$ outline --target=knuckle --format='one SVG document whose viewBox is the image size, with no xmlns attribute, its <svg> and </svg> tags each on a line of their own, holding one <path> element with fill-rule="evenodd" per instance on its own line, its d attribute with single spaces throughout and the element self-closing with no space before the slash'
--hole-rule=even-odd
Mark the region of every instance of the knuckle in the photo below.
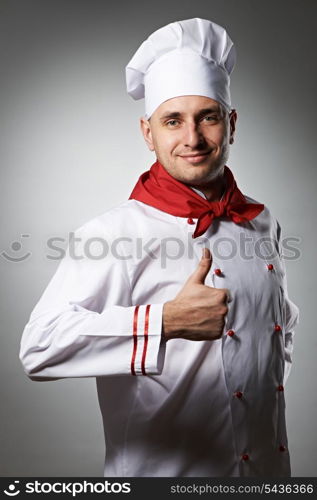
<svg viewBox="0 0 317 500">
<path fill-rule="evenodd" d="M 229 291 L 226 289 L 222 289 L 221 292 L 221 297 L 223 302 L 227 302 L 228 297 L 229 295 Z"/>
<path fill-rule="evenodd" d="M 216 333 L 215 331 L 214 338 L 217 339 L 221 338 L 223 334 L 222 329 L 223 328 L 219 329 Z"/>
<path fill-rule="evenodd" d="M 228 312 L 228 307 L 225 305 L 224 304 L 221 308 L 221 312 L 222 316 L 225 316 Z"/>
</svg>

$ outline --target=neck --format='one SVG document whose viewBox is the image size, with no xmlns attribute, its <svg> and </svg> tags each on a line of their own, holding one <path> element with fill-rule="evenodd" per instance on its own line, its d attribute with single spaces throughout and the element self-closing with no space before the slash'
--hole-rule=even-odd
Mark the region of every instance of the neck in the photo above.
<svg viewBox="0 0 317 500">
<path fill-rule="evenodd" d="M 224 193 L 226 188 L 225 177 L 223 173 L 218 178 L 212 181 L 205 185 L 191 185 L 191 187 L 193 187 L 197 189 L 203 193 L 206 197 L 208 201 L 219 201 Z"/>
</svg>

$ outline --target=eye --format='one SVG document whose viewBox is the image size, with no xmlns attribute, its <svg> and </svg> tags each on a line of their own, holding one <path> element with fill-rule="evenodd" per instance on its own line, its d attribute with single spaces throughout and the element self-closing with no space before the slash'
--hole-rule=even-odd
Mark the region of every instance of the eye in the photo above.
<svg viewBox="0 0 317 500">
<path fill-rule="evenodd" d="M 202 119 L 208 122 L 213 122 L 218 121 L 218 116 L 216 115 L 207 115 Z"/>
<path fill-rule="evenodd" d="M 167 125 L 171 127 L 175 127 L 175 126 L 179 125 L 180 122 L 178 121 L 180 120 L 172 119 L 168 121 L 167 120 L 166 125 Z"/>
</svg>

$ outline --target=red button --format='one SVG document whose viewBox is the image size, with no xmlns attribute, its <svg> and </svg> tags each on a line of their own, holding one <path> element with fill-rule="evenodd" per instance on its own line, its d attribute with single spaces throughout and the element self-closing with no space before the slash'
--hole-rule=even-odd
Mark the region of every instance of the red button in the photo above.
<svg viewBox="0 0 317 500">
<path fill-rule="evenodd" d="M 276 332 L 280 332 L 281 330 L 281 326 L 277 324 L 276 324 L 274 328 L 274 329 Z"/>
<path fill-rule="evenodd" d="M 233 337 L 235 333 L 234 330 L 228 330 L 227 335 L 231 337 Z"/>
<path fill-rule="evenodd" d="M 283 392 L 284 390 L 284 386 L 283 385 L 279 385 L 277 388 L 277 389 L 279 392 Z"/>
<path fill-rule="evenodd" d="M 274 268 L 273 264 L 268 264 L 267 266 L 268 270 L 272 271 Z"/>
<path fill-rule="evenodd" d="M 217 276 L 221 276 L 222 274 L 222 273 L 221 269 L 218 268 L 214 270 L 214 272 Z"/>
<path fill-rule="evenodd" d="M 187 221 L 188 224 L 193 224 L 191 225 L 195 224 L 194 220 L 192 218 L 188 218 Z"/>
<path fill-rule="evenodd" d="M 247 461 L 249 460 L 249 455 L 247 454 L 243 454 L 242 456 L 242 460 Z"/>
<path fill-rule="evenodd" d="M 243 393 L 240 391 L 238 391 L 234 393 L 235 397 L 239 398 L 240 400 L 243 396 Z"/>
<path fill-rule="evenodd" d="M 284 445 L 280 445 L 279 447 L 279 451 L 281 452 L 285 452 L 286 451 L 286 447 Z"/>
</svg>

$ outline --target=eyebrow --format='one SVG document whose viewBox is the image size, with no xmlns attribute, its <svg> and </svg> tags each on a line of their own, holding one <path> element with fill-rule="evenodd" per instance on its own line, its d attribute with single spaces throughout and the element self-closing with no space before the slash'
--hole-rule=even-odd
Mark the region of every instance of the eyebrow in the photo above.
<svg viewBox="0 0 317 500">
<path fill-rule="evenodd" d="M 218 105 L 214 107 L 210 107 L 202 109 L 196 114 L 196 118 L 200 118 L 208 114 L 215 113 L 221 113 L 221 109 Z M 168 119 L 172 119 L 179 118 L 184 114 L 180 112 L 171 112 L 167 111 L 167 112 L 163 114 L 160 118 L 161 123 L 162 122 Z"/>
<path fill-rule="evenodd" d="M 167 119 L 179 118 L 182 114 L 179 112 L 166 112 L 160 117 L 160 121 L 165 121 Z"/>
</svg>

